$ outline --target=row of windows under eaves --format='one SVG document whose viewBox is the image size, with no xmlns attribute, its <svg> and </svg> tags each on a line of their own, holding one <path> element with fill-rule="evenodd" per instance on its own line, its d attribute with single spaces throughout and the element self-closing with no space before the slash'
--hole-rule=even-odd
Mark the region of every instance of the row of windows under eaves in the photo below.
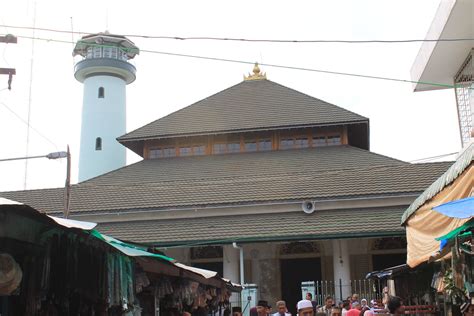
<svg viewBox="0 0 474 316">
<path fill-rule="evenodd" d="M 212 154 L 222 154 L 246 152 L 269 151 L 273 149 L 273 143 L 271 139 L 261 139 L 259 140 L 248 140 L 241 144 L 240 142 L 216 143 L 212 145 Z M 281 139 L 277 149 L 281 150 L 328 146 L 341 145 L 341 135 L 333 135 L 331 136 L 318 136 L 311 139 L 305 137 L 285 138 Z M 150 149 L 148 159 L 166 158 L 180 156 L 192 156 L 205 155 L 208 148 L 206 145 L 198 145 L 196 146 L 164 147 Z"/>
</svg>

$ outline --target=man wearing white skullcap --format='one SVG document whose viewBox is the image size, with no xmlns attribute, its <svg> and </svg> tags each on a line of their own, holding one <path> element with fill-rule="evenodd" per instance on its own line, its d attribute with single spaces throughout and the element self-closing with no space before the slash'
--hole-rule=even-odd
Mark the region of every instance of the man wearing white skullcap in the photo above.
<svg viewBox="0 0 474 316">
<path fill-rule="evenodd" d="M 302 300 L 297 303 L 298 315 L 301 316 L 313 316 L 314 314 L 313 306 L 311 301 L 309 300 Z"/>
</svg>

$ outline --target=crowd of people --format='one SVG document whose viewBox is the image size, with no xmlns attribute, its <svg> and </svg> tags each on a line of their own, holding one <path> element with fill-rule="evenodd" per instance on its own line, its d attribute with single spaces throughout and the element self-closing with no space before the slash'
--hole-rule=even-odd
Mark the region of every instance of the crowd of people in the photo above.
<svg viewBox="0 0 474 316">
<path fill-rule="evenodd" d="M 378 312 L 385 309 L 392 315 L 396 315 L 403 314 L 403 305 L 401 299 L 397 297 L 390 297 L 385 306 L 378 306 L 377 301 L 373 300 L 369 302 L 365 299 L 359 300 L 358 294 L 354 294 L 345 300 L 335 304 L 334 298 L 328 295 L 325 299 L 324 305 L 320 306 L 312 299 L 311 293 L 307 293 L 306 298 L 297 303 L 297 310 L 298 316 L 373 316 Z M 276 305 L 277 311 L 272 314 L 272 308 L 266 301 L 262 300 L 258 302 L 256 307 L 250 309 L 250 316 L 291 316 L 286 305 L 286 302 L 282 300 L 277 302 Z M 241 316 L 239 315 L 232 315 L 235 316 Z"/>
</svg>

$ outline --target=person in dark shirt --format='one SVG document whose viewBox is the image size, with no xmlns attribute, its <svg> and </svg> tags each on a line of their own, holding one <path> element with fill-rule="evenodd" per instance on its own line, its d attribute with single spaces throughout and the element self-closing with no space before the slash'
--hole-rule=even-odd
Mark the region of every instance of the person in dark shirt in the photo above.
<svg viewBox="0 0 474 316">
<path fill-rule="evenodd" d="M 403 303 L 400 297 L 394 296 L 390 296 L 387 303 L 387 308 L 392 315 L 399 315 L 404 314 L 404 308 Z"/>
</svg>

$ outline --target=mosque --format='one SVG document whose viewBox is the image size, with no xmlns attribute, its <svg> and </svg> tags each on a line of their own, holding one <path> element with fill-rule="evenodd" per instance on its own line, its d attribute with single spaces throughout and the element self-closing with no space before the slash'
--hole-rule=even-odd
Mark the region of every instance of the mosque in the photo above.
<svg viewBox="0 0 474 316">
<path fill-rule="evenodd" d="M 75 78 L 84 84 L 84 97 L 79 172 L 79 183 L 72 186 L 70 196 L 70 219 L 98 222 L 101 232 L 129 242 L 147 244 L 186 264 L 214 270 L 235 282 L 256 285 L 259 297 L 273 303 L 282 297 L 291 308 L 299 298 L 301 282 L 311 280 L 327 286 L 324 293 L 334 295 L 338 300 L 347 297 L 368 272 L 406 263 L 406 243 L 400 221 L 402 214 L 420 193 L 448 169 L 450 162 L 413 164 L 370 152 L 370 119 L 270 80 L 256 64 L 252 72 L 237 84 L 128 133 L 125 129 L 125 86 L 135 81 L 136 69 L 129 61 L 139 53 L 138 47 L 124 36 L 100 33 L 83 37 L 76 45 L 73 53 L 84 58 L 76 64 Z M 64 208 L 64 187 L 0 193 L 0 196 L 24 203 L 52 215 L 61 216 Z M 126 167 L 125 150 L 132 150 L 144 159 Z M 356 291 L 374 291 L 360 287 Z"/>
</svg>

